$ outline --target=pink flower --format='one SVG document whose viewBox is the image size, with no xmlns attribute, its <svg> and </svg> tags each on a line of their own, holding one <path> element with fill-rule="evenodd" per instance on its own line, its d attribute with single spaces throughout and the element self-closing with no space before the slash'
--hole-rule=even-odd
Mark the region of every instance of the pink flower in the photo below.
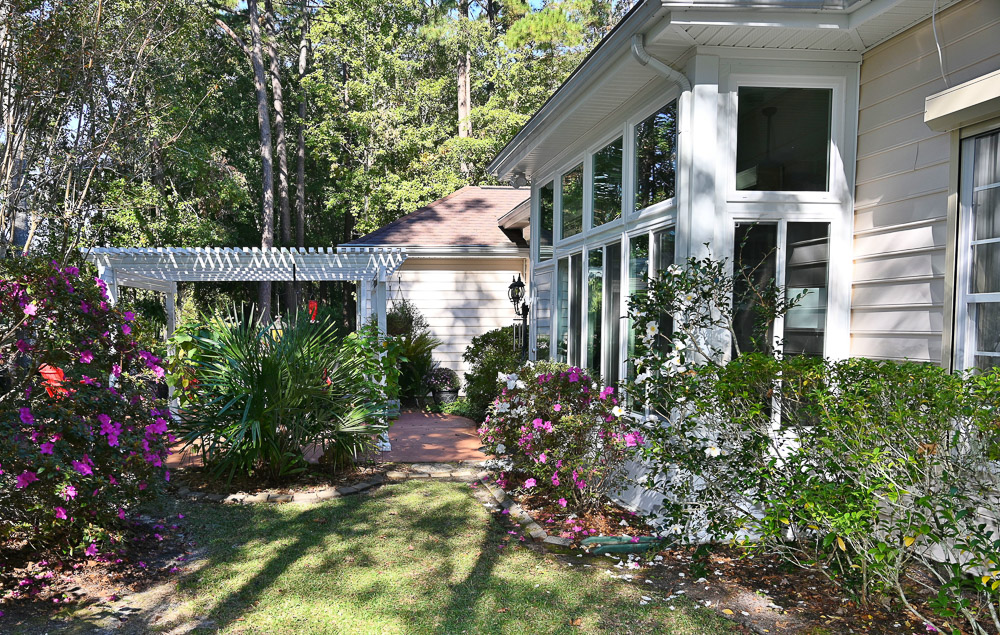
<svg viewBox="0 0 1000 635">
<path fill-rule="evenodd" d="M 62 507 L 56 507 L 54 509 L 56 518 L 61 519 L 67 519 L 66 510 Z"/>
<path fill-rule="evenodd" d="M 19 412 L 21 421 L 26 425 L 33 425 L 35 420 L 33 415 L 29 407 L 21 407 Z"/>
<path fill-rule="evenodd" d="M 66 500 L 74 499 L 77 495 L 77 489 L 72 485 L 67 485 L 63 490 L 62 497 Z"/>
<path fill-rule="evenodd" d="M 147 433 L 154 434 L 163 434 L 167 432 L 167 424 L 166 420 L 161 418 L 157 418 L 154 423 L 146 426 Z"/>
<path fill-rule="evenodd" d="M 122 370 L 120 365 L 116 363 L 114 363 L 112 369 L 112 374 L 116 377 L 120 377 L 121 375 Z"/>
<path fill-rule="evenodd" d="M 41 444 L 39 450 L 40 454 L 45 454 L 52 455 L 53 453 L 54 444 L 50 442 L 46 442 Z"/>
<path fill-rule="evenodd" d="M 545 453 L 541 453 L 539 456 L 538 461 L 543 464 L 547 462 L 547 457 Z"/>
<path fill-rule="evenodd" d="M 143 482 L 142 481 L 139 485 L 139 489 L 141 490 L 145 490 L 147 487 L 147 483 Z"/>
<path fill-rule="evenodd" d="M 126 311 L 124 314 L 124 319 L 127 321 L 132 321 L 136 318 L 134 313 L 130 311 Z"/>
<path fill-rule="evenodd" d="M 626 447 L 635 447 L 637 444 L 636 439 L 636 435 L 633 433 L 629 433 L 625 435 Z"/>
<path fill-rule="evenodd" d="M 121 327 L 123 334 L 127 335 L 131 334 L 132 330 L 131 326 L 127 324 L 122 324 Z"/>
<path fill-rule="evenodd" d="M 586 486 L 586 482 L 585 482 L 581 480 L 576 483 L 576 486 L 582 491 Z"/>
<path fill-rule="evenodd" d="M 73 468 L 79 473 L 84 476 L 88 476 L 93 474 L 91 467 L 86 463 L 74 460 L 72 463 Z"/>
<path fill-rule="evenodd" d="M 25 470 L 24 472 L 16 477 L 16 487 L 21 489 L 25 488 L 31 483 L 39 480 L 35 472 Z"/>
<path fill-rule="evenodd" d="M 24 339 L 18 339 L 16 345 L 18 349 L 21 353 L 25 353 L 32 348 Z"/>
<path fill-rule="evenodd" d="M 557 473 L 553 473 L 552 477 L 551 478 L 552 485 L 558 487 L 560 483 L 560 481 Z"/>
<path fill-rule="evenodd" d="M 164 474 L 165 480 L 165 481 L 169 482 L 170 480 L 170 474 L 169 470 L 165 470 L 165 476 Z"/>
<path fill-rule="evenodd" d="M 557 412 L 561 411 L 562 407 L 561 404 L 557 403 L 553 405 L 553 410 Z"/>
<path fill-rule="evenodd" d="M 534 478 L 530 478 L 526 480 L 524 484 L 526 488 L 532 488 L 536 486 L 536 481 Z"/>
<path fill-rule="evenodd" d="M 26 305 L 23 309 L 24 315 L 29 316 L 35 316 L 37 313 L 37 305 L 33 302 Z"/>
<path fill-rule="evenodd" d="M 567 507 L 567 501 L 565 498 L 561 498 L 557 501 L 559 505 L 564 508 Z"/>
<path fill-rule="evenodd" d="M 88 556 L 92 557 L 97 555 L 98 551 L 97 547 L 95 543 L 91 543 L 85 550 L 84 553 Z"/>
<path fill-rule="evenodd" d="M 93 354 L 90 350 L 86 350 L 80 353 L 80 362 L 87 364 L 91 363 L 95 359 Z"/>
<path fill-rule="evenodd" d="M 561 469 L 562 465 L 562 460 L 560 459 L 561 460 L 557 460 L 556 465 L 555 463 L 557 469 Z"/>
<path fill-rule="evenodd" d="M 125 518 L 125 512 L 123 508 L 119 508 L 118 513 L 118 517 L 122 520 L 126 519 Z"/>
</svg>

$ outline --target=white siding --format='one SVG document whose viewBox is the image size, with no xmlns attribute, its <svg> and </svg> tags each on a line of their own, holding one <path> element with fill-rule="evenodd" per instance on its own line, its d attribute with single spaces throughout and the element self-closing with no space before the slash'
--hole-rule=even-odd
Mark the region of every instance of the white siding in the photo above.
<svg viewBox="0 0 1000 635">
<path fill-rule="evenodd" d="M 951 162 L 959 159 L 950 155 L 950 134 L 934 132 L 923 123 L 924 99 L 944 89 L 931 23 L 929 19 L 866 53 L 861 67 L 860 106 L 856 190 L 851 355 L 941 362 L 945 283 L 946 216 Z M 948 83 L 953 86 L 1000 68 L 1000 3 L 995 0 L 965 0 L 940 13 L 936 21 Z"/>
<path fill-rule="evenodd" d="M 468 369 L 461 358 L 472 338 L 493 329 L 512 324 L 515 318 L 512 305 L 507 298 L 507 289 L 513 276 L 519 275 L 526 279 L 526 260 L 515 258 L 434 258 L 410 257 L 388 284 L 390 301 L 402 297 L 414 303 L 427 321 L 431 334 L 443 343 L 434 351 L 434 359 L 443 366 L 456 370 L 462 377 Z"/>
</svg>

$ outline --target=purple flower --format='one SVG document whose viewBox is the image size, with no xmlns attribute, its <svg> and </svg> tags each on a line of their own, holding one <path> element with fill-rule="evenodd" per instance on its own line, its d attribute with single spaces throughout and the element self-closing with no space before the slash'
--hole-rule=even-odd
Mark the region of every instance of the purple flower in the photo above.
<svg viewBox="0 0 1000 635">
<path fill-rule="evenodd" d="M 40 445 L 39 452 L 43 454 L 53 455 L 54 444 L 50 442 L 45 442 Z"/>
<path fill-rule="evenodd" d="M 74 460 L 72 463 L 73 468 L 79 473 L 84 476 L 88 476 L 93 474 L 91 467 L 86 463 Z"/>
<path fill-rule="evenodd" d="M 35 420 L 33 415 L 29 407 L 20 407 L 20 418 L 22 422 L 26 425 L 33 425 Z"/>
<path fill-rule="evenodd" d="M 95 543 L 91 543 L 85 550 L 84 553 L 88 556 L 92 557 L 97 555 L 98 551 L 97 547 Z"/>
<path fill-rule="evenodd" d="M 547 460 L 547 456 L 544 452 L 538 456 L 538 461 L 541 463 L 545 464 Z"/>
<path fill-rule="evenodd" d="M 564 498 L 560 498 L 558 501 L 559 505 L 564 508 L 567 506 L 567 500 Z"/>
<path fill-rule="evenodd" d="M 102 413 L 97 415 L 97 420 L 101 423 L 102 427 L 110 424 L 111 420 L 110 416 L 106 414 Z"/>
<path fill-rule="evenodd" d="M 67 515 L 66 510 L 62 507 L 56 506 L 54 510 L 56 518 L 61 519 L 67 519 Z"/>
<path fill-rule="evenodd" d="M 93 354 L 90 350 L 86 350 L 80 353 L 80 362 L 87 364 L 91 363 L 95 359 Z"/>
<path fill-rule="evenodd" d="M 112 367 L 112 373 L 116 378 L 121 376 L 122 370 L 121 366 L 119 364 L 115 363 Z"/>
<path fill-rule="evenodd" d="M 134 313 L 130 311 L 126 311 L 124 314 L 124 319 L 127 321 L 132 321 L 136 318 Z"/>
<path fill-rule="evenodd" d="M 33 302 L 24 306 L 23 311 L 26 316 L 35 316 L 37 313 L 37 305 Z"/>
<path fill-rule="evenodd" d="M 560 485 L 560 481 L 557 473 L 553 473 L 552 478 L 551 476 L 552 485 L 556 487 Z"/>
<path fill-rule="evenodd" d="M 73 485 L 67 485 L 63 490 L 62 497 L 66 500 L 74 499 L 77 495 L 77 491 Z"/>
<path fill-rule="evenodd" d="M 165 419 L 161 418 L 157 418 L 154 423 L 146 426 L 147 433 L 154 434 L 163 434 L 167 432 L 167 423 Z"/>
<path fill-rule="evenodd" d="M 24 339 L 19 339 L 16 344 L 17 348 L 21 353 L 25 353 L 31 349 L 31 347 Z"/>
<path fill-rule="evenodd" d="M 25 470 L 24 472 L 16 477 L 16 487 L 21 489 L 25 488 L 31 483 L 39 480 L 35 472 Z"/>
<path fill-rule="evenodd" d="M 127 335 L 131 334 L 132 330 L 131 326 L 127 324 L 122 324 L 121 327 L 123 334 Z"/>
<path fill-rule="evenodd" d="M 525 481 L 524 486 L 529 489 L 535 487 L 537 483 L 535 479 L 534 478 L 530 478 Z"/>
</svg>

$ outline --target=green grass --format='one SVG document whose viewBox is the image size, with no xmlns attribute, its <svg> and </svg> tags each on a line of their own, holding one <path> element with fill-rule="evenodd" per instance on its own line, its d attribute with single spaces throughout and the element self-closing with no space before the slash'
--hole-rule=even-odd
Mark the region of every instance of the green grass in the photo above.
<svg viewBox="0 0 1000 635">
<path fill-rule="evenodd" d="M 607 560 L 596 560 L 593 567 L 570 566 L 521 546 L 476 500 L 467 484 L 414 481 L 382 488 L 374 494 L 340 499 L 316 505 L 265 505 L 245 506 L 193 505 L 187 511 L 188 532 L 208 554 L 205 566 L 179 580 L 174 601 L 181 604 L 164 623 L 150 625 L 162 631 L 192 618 L 222 632 L 303 633 L 699 633 L 730 633 L 733 625 L 712 612 L 680 602 L 639 604 L 641 594 L 664 596 L 612 578 L 605 573 Z"/>
</svg>

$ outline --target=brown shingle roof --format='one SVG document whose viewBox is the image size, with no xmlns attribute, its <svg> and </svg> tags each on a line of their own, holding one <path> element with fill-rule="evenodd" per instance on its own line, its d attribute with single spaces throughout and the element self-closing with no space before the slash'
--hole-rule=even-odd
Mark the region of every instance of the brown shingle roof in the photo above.
<svg viewBox="0 0 1000 635">
<path fill-rule="evenodd" d="M 530 197 L 530 188 L 515 189 L 511 187 L 495 186 L 466 186 L 445 197 L 400 218 L 364 236 L 351 241 L 346 244 L 377 245 L 399 245 L 429 247 L 501 247 L 526 246 L 519 233 L 508 234 L 498 226 L 497 220 Z"/>
</svg>

